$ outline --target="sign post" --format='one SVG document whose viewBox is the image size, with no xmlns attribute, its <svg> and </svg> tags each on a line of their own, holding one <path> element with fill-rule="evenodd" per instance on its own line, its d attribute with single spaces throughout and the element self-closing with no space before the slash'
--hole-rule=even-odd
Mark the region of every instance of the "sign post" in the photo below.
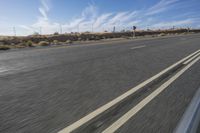
<svg viewBox="0 0 200 133">
<path fill-rule="evenodd" d="M 133 38 L 137 37 L 136 36 L 135 29 L 136 31 L 136 26 L 133 26 Z"/>
</svg>

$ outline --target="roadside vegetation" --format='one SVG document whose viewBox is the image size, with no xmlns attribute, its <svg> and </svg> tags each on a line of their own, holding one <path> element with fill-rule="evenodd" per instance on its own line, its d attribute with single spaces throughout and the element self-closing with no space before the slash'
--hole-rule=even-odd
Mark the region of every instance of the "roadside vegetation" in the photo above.
<svg viewBox="0 0 200 133">
<path fill-rule="evenodd" d="M 40 46 L 49 46 L 51 44 L 49 42 L 45 41 L 41 41 L 37 44 Z"/>
<path fill-rule="evenodd" d="M 104 39 L 119 38 L 129 39 L 133 37 L 133 32 L 131 31 L 123 31 L 121 32 L 117 32 L 113 33 L 109 32 L 97 33 L 92 33 L 88 32 L 82 33 L 72 33 L 60 34 L 57 32 L 51 35 L 39 35 L 38 33 L 34 33 L 33 35 L 21 37 L 11 37 L 13 36 L 6 37 L 0 36 L 0 50 L 8 50 L 12 48 L 19 48 L 34 47 L 41 46 L 60 45 L 64 45 L 62 44 L 70 45 L 76 42 L 96 41 Z M 171 30 L 156 30 L 136 31 L 135 34 L 136 37 L 148 36 L 153 37 L 159 37 L 168 35 L 179 34 L 196 33 L 200 33 L 200 29 L 195 29 L 191 30 L 185 29 L 175 29 Z"/>
<path fill-rule="evenodd" d="M 0 45 L 0 50 L 9 50 L 10 48 L 10 46 L 6 45 Z"/>
</svg>

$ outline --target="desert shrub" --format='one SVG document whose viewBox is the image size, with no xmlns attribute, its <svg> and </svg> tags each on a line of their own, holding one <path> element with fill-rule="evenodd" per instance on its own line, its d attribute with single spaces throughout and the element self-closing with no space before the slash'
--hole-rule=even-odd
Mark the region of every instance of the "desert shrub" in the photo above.
<svg viewBox="0 0 200 133">
<path fill-rule="evenodd" d="M 25 48 L 26 46 L 22 43 L 20 43 L 14 46 L 16 48 Z"/>
<path fill-rule="evenodd" d="M 38 36 L 41 35 L 37 32 L 34 32 L 33 35 L 34 36 Z"/>
<path fill-rule="evenodd" d="M 70 44 L 74 43 L 70 40 L 67 40 L 65 43 Z"/>
<path fill-rule="evenodd" d="M 40 41 L 39 44 L 41 46 L 46 46 L 50 45 L 50 43 L 46 41 Z"/>
<path fill-rule="evenodd" d="M 102 36 L 103 39 L 107 39 L 107 36 Z"/>
<path fill-rule="evenodd" d="M 165 36 L 166 34 L 165 33 L 161 33 L 157 36 Z"/>
<path fill-rule="evenodd" d="M 29 42 L 28 40 L 25 44 L 25 46 L 29 47 L 33 47 L 33 42 L 29 40 Z"/>
<path fill-rule="evenodd" d="M 96 40 L 100 40 L 101 39 L 100 36 L 96 36 L 95 39 Z"/>
<path fill-rule="evenodd" d="M 54 35 L 59 35 L 59 33 L 57 32 L 55 32 Z"/>
<path fill-rule="evenodd" d="M 59 44 L 59 41 L 58 40 L 54 40 L 53 43 L 55 45 Z"/>
<path fill-rule="evenodd" d="M 130 39 L 130 37 L 128 36 L 121 36 L 121 38 Z"/>
<path fill-rule="evenodd" d="M 0 50 L 9 50 L 11 48 L 9 46 L 5 45 L 0 45 Z"/>
</svg>

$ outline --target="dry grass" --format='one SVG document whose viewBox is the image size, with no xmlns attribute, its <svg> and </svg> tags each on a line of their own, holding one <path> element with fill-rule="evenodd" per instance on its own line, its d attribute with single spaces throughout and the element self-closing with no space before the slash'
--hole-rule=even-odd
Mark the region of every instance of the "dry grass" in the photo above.
<svg viewBox="0 0 200 133">
<path fill-rule="evenodd" d="M 64 43 L 68 44 L 72 44 L 74 42 L 70 40 L 68 40 Z"/>
<path fill-rule="evenodd" d="M 52 44 L 55 45 L 57 45 L 61 43 L 57 40 L 54 40 Z"/>
<path fill-rule="evenodd" d="M 103 39 L 120 38 L 125 38 L 127 39 L 132 38 L 133 34 L 131 31 L 126 31 L 128 32 L 120 32 L 112 33 L 108 32 L 96 33 L 77 33 L 65 34 L 61 34 L 43 35 L 35 35 L 19 37 L 7 36 L 0 36 L 0 43 L 1 49 L 6 50 L 12 48 L 21 48 L 37 46 L 45 46 L 54 45 L 67 44 L 71 44 L 76 41 L 81 41 L 79 42 L 88 41 L 94 41 Z M 176 34 L 184 34 L 188 33 L 188 30 L 186 29 L 179 29 L 175 30 L 154 30 L 140 31 L 136 31 L 136 35 L 137 37 L 150 36 L 154 37 L 161 36 Z M 190 30 L 190 33 L 200 33 L 200 29 L 195 29 L 197 30 Z"/>
<path fill-rule="evenodd" d="M 0 50 L 9 50 L 11 47 L 7 45 L 0 45 Z"/>
</svg>

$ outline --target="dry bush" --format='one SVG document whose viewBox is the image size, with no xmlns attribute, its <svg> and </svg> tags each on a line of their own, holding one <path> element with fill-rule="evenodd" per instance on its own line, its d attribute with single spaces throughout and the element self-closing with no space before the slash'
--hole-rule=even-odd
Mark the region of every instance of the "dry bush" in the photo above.
<svg viewBox="0 0 200 133">
<path fill-rule="evenodd" d="M 157 36 L 161 37 L 159 36 L 165 36 L 167 34 L 164 33 L 161 33 Z"/>
<path fill-rule="evenodd" d="M 26 42 L 25 45 L 25 46 L 29 47 L 33 47 L 34 46 L 32 40 L 31 42 L 30 40 Z"/>
<path fill-rule="evenodd" d="M 15 48 L 25 48 L 27 47 L 22 44 L 18 44 L 13 47 Z"/>
<path fill-rule="evenodd" d="M 4 45 L 0 45 L 0 50 L 9 50 L 10 48 L 10 46 Z"/>
<path fill-rule="evenodd" d="M 70 40 L 68 40 L 64 43 L 68 44 L 72 44 L 74 42 Z"/>
<path fill-rule="evenodd" d="M 59 43 L 59 41 L 58 40 L 54 40 L 53 43 L 54 45 L 58 45 Z"/>
<path fill-rule="evenodd" d="M 51 44 L 49 42 L 45 41 L 40 41 L 39 44 L 39 46 L 49 46 Z"/>
<path fill-rule="evenodd" d="M 52 35 L 60 35 L 58 34 L 60 33 L 56 32 Z"/>
</svg>

